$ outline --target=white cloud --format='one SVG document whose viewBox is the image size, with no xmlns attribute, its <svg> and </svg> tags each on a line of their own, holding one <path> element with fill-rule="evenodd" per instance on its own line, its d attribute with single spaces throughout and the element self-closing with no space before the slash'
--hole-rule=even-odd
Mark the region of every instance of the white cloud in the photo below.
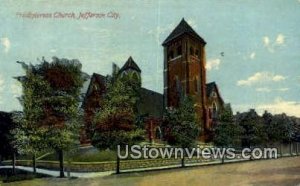
<svg viewBox="0 0 300 186">
<path fill-rule="evenodd" d="M 258 92 L 268 92 L 275 91 L 284 92 L 289 91 L 290 88 L 283 88 L 273 89 L 266 87 L 261 87 L 254 89 Z"/>
<path fill-rule="evenodd" d="M 271 92 L 271 89 L 266 87 L 262 87 L 260 88 L 256 88 L 256 91 L 259 92 Z"/>
<path fill-rule="evenodd" d="M 253 59 L 256 57 L 256 53 L 254 52 L 253 51 L 250 55 L 250 58 Z"/>
<path fill-rule="evenodd" d="M 300 117 L 300 102 L 292 101 L 287 101 L 280 98 L 276 98 L 272 103 L 264 104 L 258 104 L 256 108 L 259 113 L 263 113 L 265 109 L 266 110 L 274 114 L 278 114 L 285 113 L 288 115 L 290 115 Z"/>
<path fill-rule="evenodd" d="M 281 81 L 287 78 L 281 75 L 276 75 L 272 77 L 272 80 L 276 82 L 279 81 Z"/>
<path fill-rule="evenodd" d="M 56 49 L 51 49 L 50 51 L 51 53 L 55 53 L 56 51 Z"/>
<path fill-rule="evenodd" d="M 266 72 L 256 72 L 256 73 L 249 77 L 245 80 L 239 80 L 237 83 L 238 86 L 250 86 L 254 84 L 258 84 L 264 82 L 269 82 L 271 81 L 276 82 L 281 81 L 287 78 L 281 75 L 275 75 L 274 73 Z"/>
<path fill-rule="evenodd" d="M 1 38 L 1 44 L 2 44 L 4 48 L 4 52 L 7 53 L 9 51 L 11 44 L 9 38 L 5 37 L 3 38 Z"/>
<path fill-rule="evenodd" d="M 219 68 L 219 64 L 220 66 L 221 60 L 218 58 L 214 59 L 211 59 L 207 60 L 206 65 L 207 66 L 205 66 L 208 71 L 211 70 L 215 69 L 216 70 L 220 69 Z"/>
<path fill-rule="evenodd" d="M 271 41 L 269 37 L 268 36 L 264 36 L 262 40 L 263 40 L 264 47 L 265 46 L 268 50 L 269 52 L 273 53 L 275 51 L 276 47 L 280 47 L 280 46 L 284 45 L 285 41 L 285 37 L 281 32 L 280 35 L 279 33 L 274 41 Z"/>
<path fill-rule="evenodd" d="M 295 101 L 291 101 L 285 100 L 279 97 L 280 98 L 275 98 L 272 102 L 268 103 L 252 104 L 232 105 L 233 107 L 234 112 L 245 112 L 252 108 L 255 109 L 258 114 L 262 115 L 266 109 L 269 113 L 276 114 L 280 114 L 285 113 L 288 115 L 293 116 L 300 117 L 300 102 Z"/>
<path fill-rule="evenodd" d="M 264 38 L 263 36 L 263 42 L 266 47 L 269 46 L 270 42 L 270 41 L 269 37 L 265 36 Z"/>
<path fill-rule="evenodd" d="M 283 34 L 279 34 L 276 39 L 276 44 L 280 45 L 284 44 L 285 40 L 285 36 Z"/>
<path fill-rule="evenodd" d="M 289 88 L 281 88 L 277 89 L 278 91 L 285 92 L 289 90 Z"/>
</svg>

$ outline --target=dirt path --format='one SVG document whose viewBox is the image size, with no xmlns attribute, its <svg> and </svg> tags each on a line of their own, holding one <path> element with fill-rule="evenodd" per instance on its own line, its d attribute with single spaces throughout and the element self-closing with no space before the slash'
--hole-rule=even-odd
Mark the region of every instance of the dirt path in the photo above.
<svg viewBox="0 0 300 186">
<path fill-rule="evenodd" d="M 188 168 L 149 172 L 133 173 L 94 178 L 83 178 L 70 180 L 55 178 L 48 178 L 9 184 L 4 185 L 9 185 L 36 186 L 47 185 L 51 186 L 58 185 L 82 185 L 86 186 L 93 185 L 116 185 L 127 186 L 131 185 L 154 186 L 158 185 L 169 186 L 178 185 L 182 186 L 187 185 L 211 186 L 218 185 L 218 186 L 229 185 L 237 186 L 246 185 L 300 185 L 300 157 L 293 157 L 289 158 L 285 158 L 274 160 L 265 160 L 223 165 Z"/>
</svg>

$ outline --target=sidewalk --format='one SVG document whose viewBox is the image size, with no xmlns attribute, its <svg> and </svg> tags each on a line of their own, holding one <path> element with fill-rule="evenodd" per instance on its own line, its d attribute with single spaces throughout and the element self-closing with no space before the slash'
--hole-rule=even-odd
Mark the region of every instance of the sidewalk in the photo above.
<svg viewBox="0 0 300 186">
<path fill-rule="evenodd" d="M 116 172 L 114 171 L 108 171 L 106 172 L 81 172 L 83 173 L 77 172 L 70 172 L 70 176 L 72 177 L 85 178 L 98 177 L 111 175 L 112 174 Z M 60 172 L 56 170 L 52 170 L 46 169 L 37 168 L 36 171 L 38 173 L 54 177 L 59 177 L 59 174 Z M 22 170 L 30 172 L 33 172 L 33 168 L 31 167 L 20 166 L 16 166 L 16 169 Z M 12 166 L 0 166 L 0 169 L 8 168 L 12 168 Z M 65 170 L 65 176 L 69 175 L 68 174 Z"/>
<path fill-rule="evenodd" d="M 115 171 L 106 171 L 104 172 L 70 172 L 70 177 L 84 178 L 101 177 L 108 176 L 113 174 L 117 172 Z M 173 165 L 157 167 L 139 168 L 134 169 L 120 170 L 120 173 L 141 172 L 155 170 L 164 170 L 169 169 L 180 168 L 181 167 L 180 163 L 179 165 Z M 202 166 L 211 165 L 221 165 L 223 161 L 219 160 L 217 161 L 213 161 L 197 163 L 185 163 L 185 166 L 188 167 Z M 36 168 L 37 174 L 38 173 L 54 177 L 59 177 L 60 172 L 57 170 L 52 170 L 40 168 Z M 248 159 L 234 159 L 230 160 L 225 160 L 224 164 L 236 163 L 240 162 L 244 162 L 251 161 Z M 34 172 L 32 167 L 20 166 L 16 166 L 16 169 L 22 170 L 30 172 Z M 10 165 L 6 166 L 0 166 L 0 169 L 7 168 L 13 168 L 11 167 L 13 166 Z M 295 156 L 285 155 L 281 157 L 279 155 L 278 158 L 287 157 L 293 157 Z M 65 170 L 65 174 L 66 178 L 68 176 L 68 172 L 66 171 Z M 255 159 L 252 160 L 255 161 Z"/>
</svg>

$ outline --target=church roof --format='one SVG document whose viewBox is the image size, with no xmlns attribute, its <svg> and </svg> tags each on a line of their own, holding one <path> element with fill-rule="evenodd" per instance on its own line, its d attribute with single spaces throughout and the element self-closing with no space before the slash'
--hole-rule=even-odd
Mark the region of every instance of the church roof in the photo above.
<svg viewBox="0 0 300 186">
<path fill-rule="evenodd" d="M 216 91 L 220 100 L 224 103 L 224 102 L 220 94 L 217 84 L 214 82 L 209 82 L 211 83 L 207 83 L 206 86 L 206 94 L 208 98 L 214 90 L 215 91 Z"/>
<path fill-rule="evenodd" d="M 209 96 L 212 92 L 216 86 L 216 83 L 214 82 L 209 82 L 211 83 L 207 83 L 206 86 L 206 92 L 208 98 Z"/>
<path fill-rule="evenodd" d="M 81 107 L 83 107 L 84 106 L 87 100 L 86 100 L 88 96 L 92 93 L 92 87 L 95 83 L 96 84 L 101 87 L 101 90 L 105 90 L 106 82 L 106 77 L 100 74 L 94 73 L 93 73 L 89 81 L 86 81 L 83 86 L 83 89 L 81 91 L 81 95 L 83 98 L 83 102 L 82 100 Z"/>
<path fill-rule="evenodd" d="M 175 28 L 162 44 L 163 46 L 167 44 L 169 42 L 177 37 L 182 35 L 184 34 L 188 34 L 206 44 L 205 40 L 199 36 L 187 22 L 183 18 L 176 28 Z"/>
<path fill-rule="evenodd" d="M 162 94 L 145 88 L 141 87 L 140 94 L 140 100 L 138 104 L 138 106 L 139 114 L 148 116 L 153 117 L 161 118 L 163 115 L 163 109 L 164 111 L 163 102 L 163 96 Z"/>
<path fill-rule="evenodd" d="M 124 65 L 120 70 L 121 72 L 129 69 L 136 70 L 137 72 L 141 72 L 141 70 L 138 66 L 134 61 L 131 56 L 130 56 L 127 61 Z"/>
</svg>

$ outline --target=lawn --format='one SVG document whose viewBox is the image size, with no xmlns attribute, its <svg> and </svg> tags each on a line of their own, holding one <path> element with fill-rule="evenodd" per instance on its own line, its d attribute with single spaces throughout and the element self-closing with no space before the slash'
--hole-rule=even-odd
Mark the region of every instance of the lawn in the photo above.
<svg viewBox="0 0 300 186">
<path fill-rule="evenodd" d="M 105 150 L 103 150 L 101 151 L 94 147 L 84 147 L 86 148 L 81 148 L 68 154 L 66 152 L 65 155 L 65 160 L 71 159 L 70 160 L 73 162 L 98 162 L 111 161 L 115 161 L 116 159 L 116 155 L 117 155 L 115 151 Z M 52 153 L 48 153 L 50 154 L 38 160 L 54 161 L 58 161 L 58 158 L 57 153 L 53 152 Z"/>
<path fill-rule="evenodd" d="M 5 169 L 0 169 L 0 182 L 6 183 L 11 182 L 17 181 L 30 180 L 35 178 L 39 178 L 48 177 L 47 175 L 39 174 L 33 175 L 35 174 L 24 171 L 20 170 L 16 170 L 16 174 L 13 174 L 12 169 L 8 168 L 3 168 Z"/>
</svg>

